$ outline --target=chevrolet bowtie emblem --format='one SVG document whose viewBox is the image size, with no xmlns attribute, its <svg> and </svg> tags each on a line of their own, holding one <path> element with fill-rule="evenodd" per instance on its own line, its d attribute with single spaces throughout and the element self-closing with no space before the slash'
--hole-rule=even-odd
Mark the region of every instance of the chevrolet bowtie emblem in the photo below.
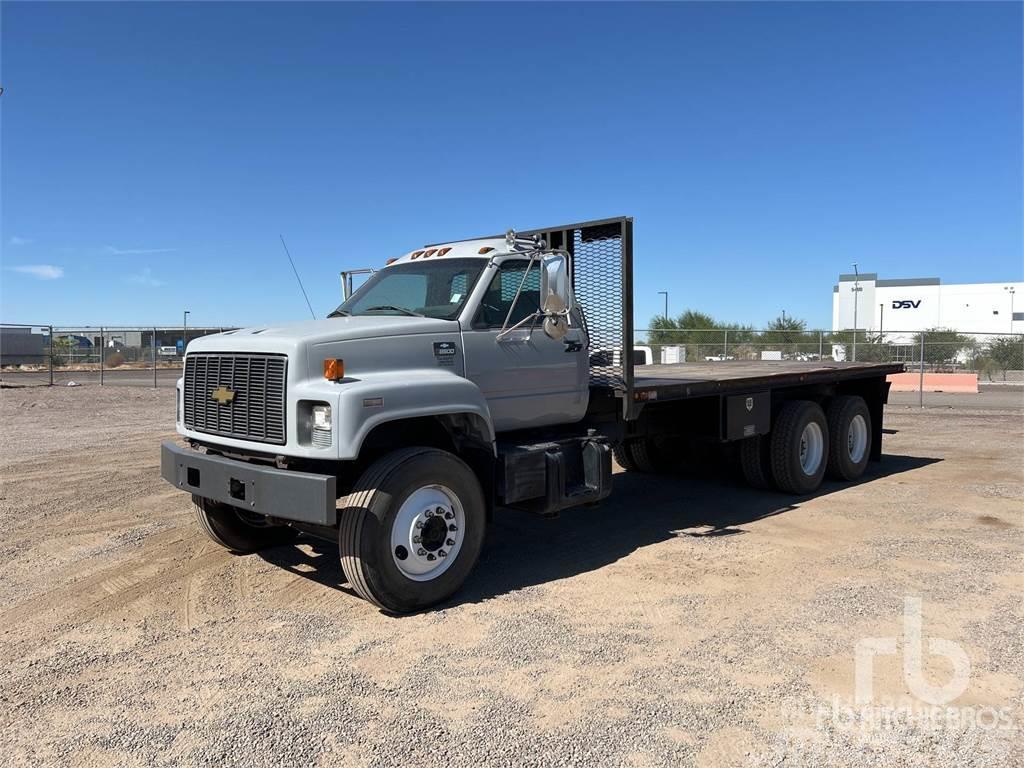
<svg viewBox="0 0 1024 768">
<path fill-rule="evenodd" d="M 235 392 L 223 386 L 220 386 L 210 392 L 211 398 L 219 403 L 219 404 L 224 405 L 231 403 L 235 396 Z"/>
</svg>

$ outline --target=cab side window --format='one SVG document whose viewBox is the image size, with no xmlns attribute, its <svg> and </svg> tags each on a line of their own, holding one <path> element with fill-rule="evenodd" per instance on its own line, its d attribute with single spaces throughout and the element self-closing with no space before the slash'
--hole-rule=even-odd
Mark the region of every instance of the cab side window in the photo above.
<svg viewBox="0 0 1024 768">
<path fill-rule="evenodd" d="M 501 328 L 512 305 L 521 283 L 523 287 L 509 321 L 510 327 L 539 311 L 540 281 L 540 271 L 539 264 L 534 264 L 529 270 L 524 283 L 523 279 L 530 262 L 523 260 L 505 262 L 493 278 L 484 296 L 478 317 L 478 324 L 491 328 Z"/>
</svg>

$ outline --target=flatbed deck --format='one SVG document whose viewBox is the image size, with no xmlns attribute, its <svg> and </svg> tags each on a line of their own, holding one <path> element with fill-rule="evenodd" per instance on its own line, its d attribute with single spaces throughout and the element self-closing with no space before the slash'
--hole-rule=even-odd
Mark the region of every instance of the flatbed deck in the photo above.
<svg viewBox="0 0 1024 768">
<path fill-rule="evenodd" d="M 741 391 L 809 384 L 824 384 L 861 378 L 884 376 L 905 372 L 903 363 L 813 362 L 781 361 L 725 361 L 719 362 L 666 364 L 635 366 L 633 387 L 634 399 L 640 401 L 685 399 Z"/>
</svg>

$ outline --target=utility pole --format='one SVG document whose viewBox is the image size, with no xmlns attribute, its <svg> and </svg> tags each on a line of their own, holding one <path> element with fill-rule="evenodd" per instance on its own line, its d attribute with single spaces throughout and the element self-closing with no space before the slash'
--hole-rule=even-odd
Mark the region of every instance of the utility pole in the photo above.
<svg viewBox="0 0 1024 768">
<path fill-rule="evenodd" d="M 187 347 L 187 318 L 191 311 L 183 311 L 183 337 L 182 356 L 184 360 L 185 351 Z"/>
<path fill-rule="evenodd" d="M 1010 296 L 1010 333 L 1013 333 L 1014 302 L 1015 286 L 1004 286 L 1004 290 L 1007 290 Z"/>
<path fill-rule="evenodd" d="M 668 318 L 668 291 L 659 291 L 658 294 L 664 296 L 664 312 L 663 316 L 667 322 Z"/>
<path fill-rule="evenodd" d="M 884 303 L 879 303 L 880 310 L 879 329 L 879 341 L 883 340 L 882 339 L 883 331 L 884 307 Z"/>
<path fill-rule="evenodd" d="M 853 263 L 855 277 L 854 286 L 852 290 L 854 294 L 854 312 L 852 357 L 852 361 L 856 363 L 857 338 L 858 316 L 858 305 L 859 293 L 861 289 L 859 285 L 859 273 L 857 263 Z"/>
</svg>

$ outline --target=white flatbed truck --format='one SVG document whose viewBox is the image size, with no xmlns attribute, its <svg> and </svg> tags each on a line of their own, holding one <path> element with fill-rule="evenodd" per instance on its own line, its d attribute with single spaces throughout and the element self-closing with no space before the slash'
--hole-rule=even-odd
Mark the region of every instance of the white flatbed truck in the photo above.
<svg viewBox="0 0 1024 768">
<path fill-rule="evenodd" d="M 883 408 L 888 394 L 887 375 L 904 370 L 902 365 L 828 362 L 734 362 L 636 366 L 632 328 L 632 218 L 623 217 L 425 246 L 388 261 L 325 319 L 282 326 L 260 326 L 201 337 L 189 343 L 176 393 L 178 441 L 162 445 L 161 476 L 193 497 L 199 524 L 214 541 L 239 554 L 289 542 L 301 533 L 337 541 L 345 579 L 358 594 L 389 613 L 425 609 L 454 595 L 476 564 L 491 516 L 506 507 L 551 516 L 565 508 L 598 502 L 612 492 L 612 457 L 628 472 L 667 472 L 684 445 L 737 443 L 743 475 L 751 485 L 796 494 L 812 494 L 826 476 L 854 482 L 881 453 Z"/>
</svg>

